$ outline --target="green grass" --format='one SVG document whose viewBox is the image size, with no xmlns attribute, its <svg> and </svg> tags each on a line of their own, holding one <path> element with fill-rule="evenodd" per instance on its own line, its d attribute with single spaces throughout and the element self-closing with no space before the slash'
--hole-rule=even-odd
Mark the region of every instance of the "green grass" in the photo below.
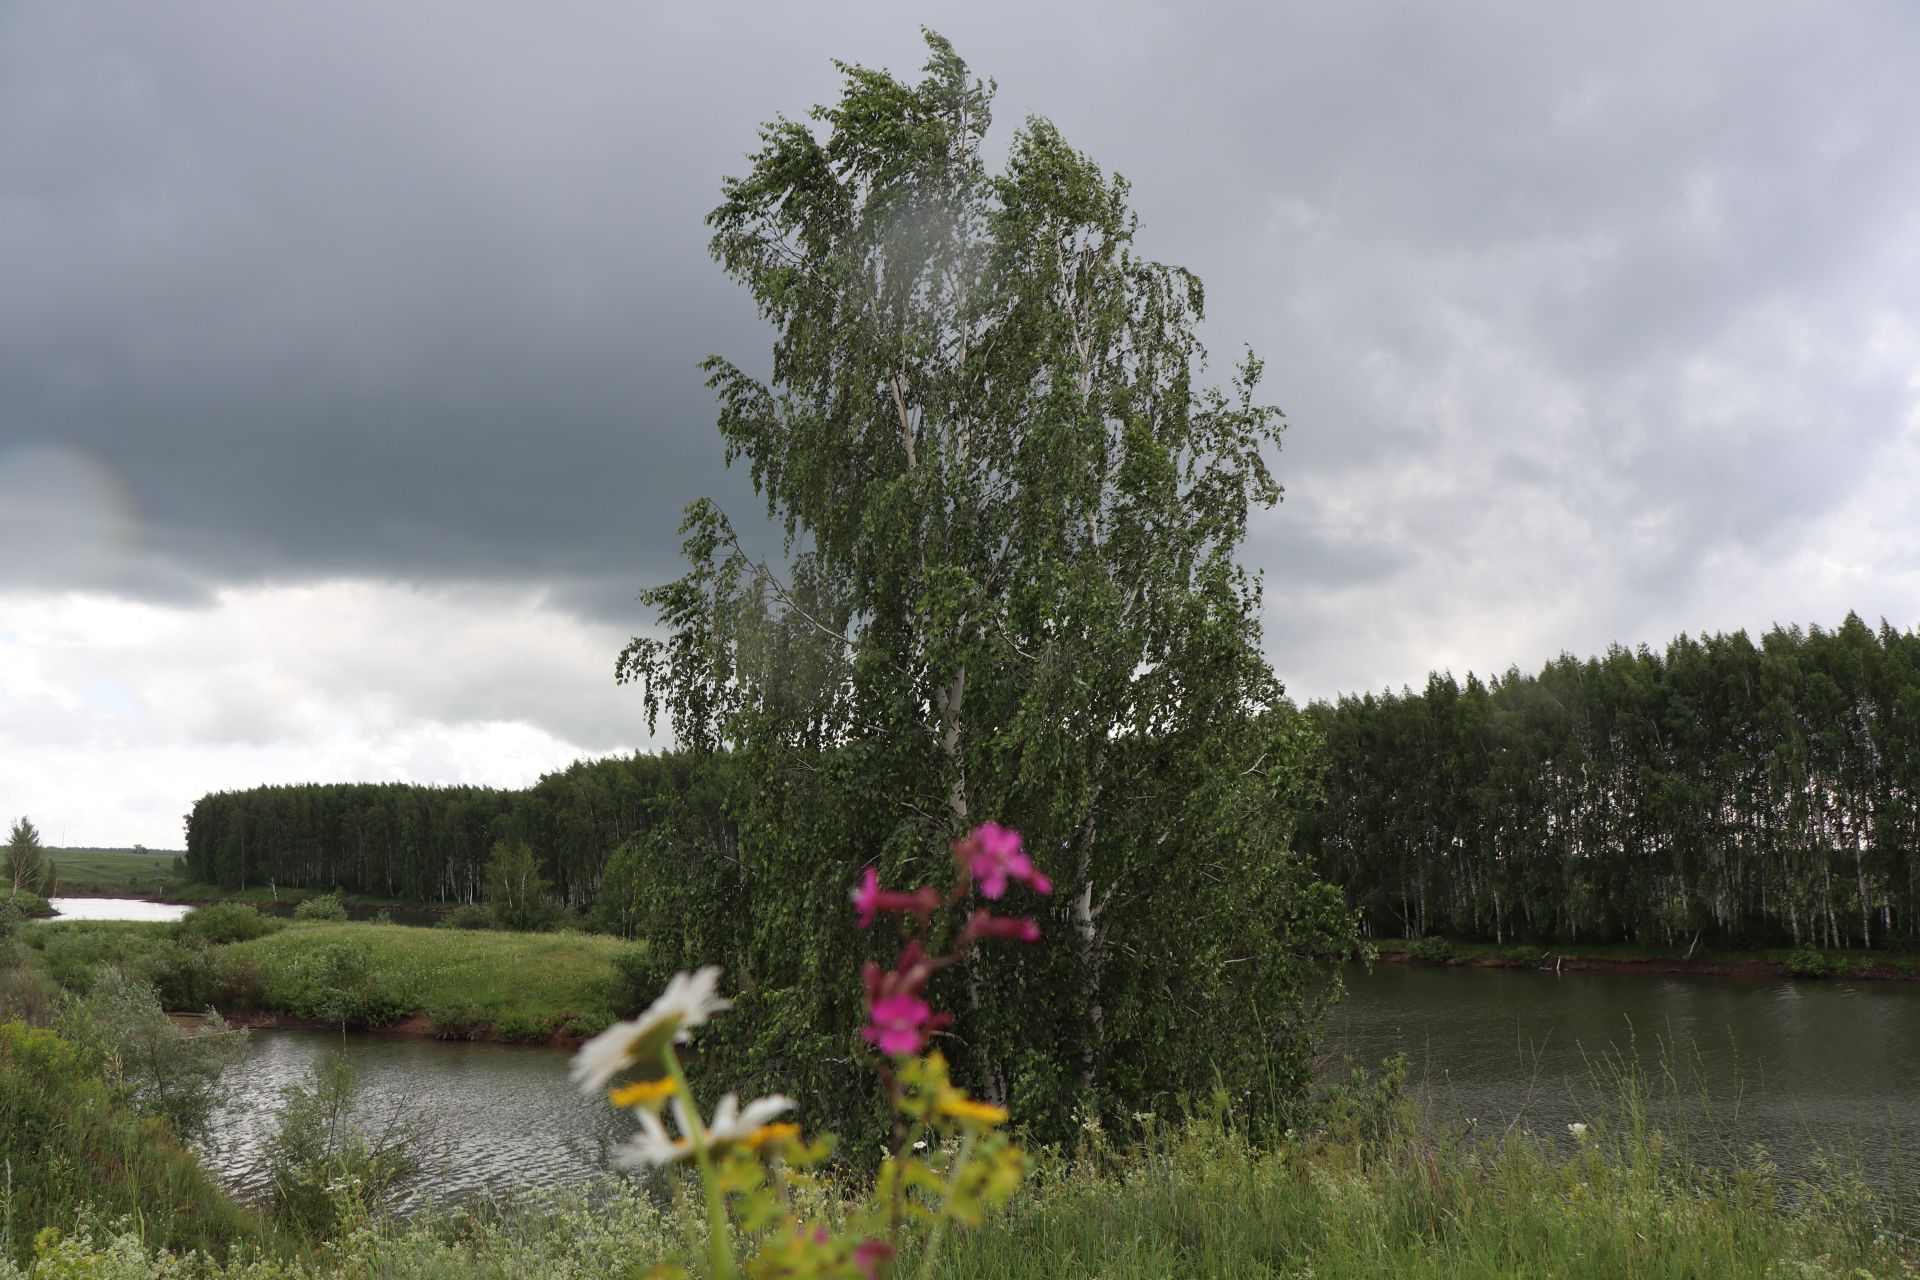
<svg viewBox="0 0 1920 1280">
<path fill-rule="evenodd" d="M 475 1034 L 486 1028 L 507 1038 L 540 1039 L 558 1029 L 581 1033 L 597 1030 L 611 1020 L 607 989 L 615 956 L 634 945 L 604 936 L 573 933 L 522 933 L 429 929 L 397 925 L 296 922 L 272 935 L 221 949 L 236 961 L 251 958 L 261 966 L 268 995 L 296 984 L 300 967 L 334 944 L 364 944 L 371 949 L 371 967 L 376 983 L 394 992 L 410 1013 L 427 1017 L 449 1034 Z"/>
<path fill-rule="evenodd" d="M 128 849 L 71 848 L 50 849 L 45 852 L 58 866 L 62 893 L 132 896 L 164 892 L 174 884 L 172 862 L 178 851 L 153 851 L 138 853 Z"/>
<path fill-rule="evenodd" d="M 73 1046 L 52 1031 L 0 1022 L 0 1156 L 4 1156 L 5 1179 L 0 1198 L 0 1256 L 28 1257 L 33 1236 L 44 1226 L 72 1229 L 89 1211 L 109 1219 L 121 1214 L 135 1215 L 148 1245 L 168 1249 L 217 1247 L 260 1236 L 260 1222 L 226 1197 L 159 1119 L 135 1115 L 101 1081 L 86 1074 Z"/>
<path fill-rule="evenodd" d="M 1580 1143 L 1523 1137 L 1471 1149 L 1407 1127 L 1367 1136 L 1297 1138 L 1269 1151 L 1254 1148 L 1230 1125 L 1203 1120 L 1174 1128 L 1127 1152 L 1085 1146 L 1072 1158 L 1036 1152 L 1034 1173 L 1010 1207 L 952 1240 L 932 1272 L 943 1280 L 1276 1280 L 1280 1277 L 1357 1280 L 1386 1276 L 1436 1280 L 1785 1278 L 1815 1280 L 1912 1280 L 1916 1255 L 1900 1218 L 1842 1181 L 1821 1187 L 1779 1185 L 1764 1165 L 1720 1179 L 1686 1166 L 1645 1130 Z M 485 1279 L 643 1275 L 656 1262 L 682 1253 L 686 1236 L 678 1213 L 636 1180 L 374 1223 L 338 1235 L 321 1251 L 207 1269 L 207 1280 L 315 1280 L 329 1276 L 377 1276 L 392 1280 L 455 1276 Z M 88 1271 L 83 1262 L 57 1275 L 158 1276 L 163 1261 L 148 1251 L 148 1263 Z M 915 1277 L 922 1261 L 909 1250 L 893 1274 Z M 123 1258 L 143 1248 L 126 1230 Z M 832 1193 L 815 1208 L 837 1218 Z"/>
</svg>

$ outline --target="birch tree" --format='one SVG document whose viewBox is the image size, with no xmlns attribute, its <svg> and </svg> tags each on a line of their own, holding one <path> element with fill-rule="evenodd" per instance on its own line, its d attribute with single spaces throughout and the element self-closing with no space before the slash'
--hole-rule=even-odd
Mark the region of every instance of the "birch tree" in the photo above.
<svg viewBox="0 0 1920 1280">
<path fill-rule="evenodd" d="M 1043 957 L 981 960 L 968 967 L 954 1051 L 991 1098 L 1021 1094 L 1022 1115 L 1183 1087 L 1243 1057 L 1268 1078 L 1298 1079 L 1312 1022 L 1329 989 L 1313 960 L 1341 950 L 1348 926 L 1336 894 L 1314 883 L 1288 851 L 1291 821 L 1313 779 L 1313 742 L 1260 651 L 1258 583 L 1237 560 L 1249 515 L 1282 497 L 1270 465 L 1283 420 L 1258 394 L 1263 365 L 1249 352 L 1219 388 L 1206 383 L 1201 281 L 1139 252 L 1129 189 L 1035 117 L 1015 130 L 998 172 L 984 158 L 992 95 L 942 38 L 928 33 L 929 60 L 917 85 L 849 64 L 839 102 L 763 128 L 760 148 L 709 217 L 713 258 L 753 296 L 775 336 L 767 378 L 720 356 L 706 361 L 729 463 L 743 460 L 785 539 L 784 565 L 751 556 L 731 519 L 709 500 L 686 509 L 686 576 L 644 594 L 662 625 L 620 655 L 618 678 L 643 682 L 649 717 L 669 716 L 682 746 L 736 749 L 759 781 L 748 818 L 750 894 L 762 937 L 821 926 L 865 863 L 931 879 L 948 840 L 987 818 L 1016 826 L 1063 892 Z M 797 960 L 768 947 L 740 959 L 756 981 L 802 990 L 856 944 L 811 933 Z M 1235 1002 L 1262 1002 L 1271 1020 L 1243 1036 L 1226 1026 Z M 792 1035 L 846 1019 L 803 1001 Z"/>
</svg>

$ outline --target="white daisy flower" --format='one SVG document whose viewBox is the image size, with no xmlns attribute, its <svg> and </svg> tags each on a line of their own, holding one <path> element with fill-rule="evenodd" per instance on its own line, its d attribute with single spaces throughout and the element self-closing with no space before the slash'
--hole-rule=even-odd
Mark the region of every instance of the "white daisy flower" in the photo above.
<svg viewBox="0 0 1920 1280">
<path fill-rule="evenodd" d="M 683 972 L 675 975 L 659 998 L 637 1019 L 616 1023 L 582 1045 L 571 1063 L 570 1076 L 584 1094 L 599 1092 L 620 1071 L 637 1060 L 643 1052 L 656 1052 L 670 1042 L 685 1043 L 692 1028 L 705 1024 L 713 1014 L 730 1009 L 731 1002 L 715 994 L 721 971 L 718 966 L 706 966 L 691 975 Z"/>
<path fill-rule="evenodd" d="M 716 1108 L 711 1122 L 706 1126 L 709 1145 L 715 1146 L 744 1141 L 757 1130 L 794 1106 L 793 1102 L 781 1094 L 772 1095 L 755 1100 L 743 1109 L 739 1107 L 737 1095 L 729 1093 L 723 1097 Z M 683 1106 L 676 1110 L 683 1132 L 687 1131 L 687 1117 Z"/>
<path fill-rule="evenodd" d="M 690 1141 L 672 1139 L 658 1115 L 643 1110 L 636 1114 L 641 1128 L 629 1141 L 613 1148 L 609 1157 L 617 1167 L 642 1169 L 669 1165 L 690 1157 L 693 1151 Z"/>
<path fill-rule="evenodd" d="M 636 1113 L 640 1128 L 633 1138 L 615 1148 L 610 1157 L 621 1168 L 647 1168 L 667 1165 L 688 1159 L 694 1154 L 690 1137 L 696 1121 L 682 1098 L 674 1099 L 675 1122 L 682 1137 L 671 1136 L 661 1118 L 647 1111 Z M 711 1148 L 747 1142 L 767 1123 L 793 1107 L 792 1101 L 780 1094 L 757 1099 L 741 1109 L 736 1093 L 723 1096 L 706 1128 L 706 1144 Z"/>
</svg>

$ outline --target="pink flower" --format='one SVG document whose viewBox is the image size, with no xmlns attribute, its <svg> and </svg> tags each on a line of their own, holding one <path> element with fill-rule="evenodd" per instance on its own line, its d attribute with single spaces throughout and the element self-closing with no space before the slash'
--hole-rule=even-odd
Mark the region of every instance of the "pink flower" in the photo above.
<svg viewBox="0 0 1920 1280">
<path fill-rule="evenodd" d="M 852 899 L 856 908 L 858 927 L 864 929 L 870 927 L 879 913 L 910 913 L 924 919 L 940 906 L 938 894 L 929 886 L 922 886 L 911 894 L 881 889 L 876 871 L 870 866 L 864 869 L 860 886 L 853 891 Z"/>
<path fill-rule="evenodd" d="M 893 1245 L 883 1240 L 869 1238 L 856 1247 L 853 1260 L 860 1270 L 863 1280 L 875 1280 L 881 1273 L 882 1266 L 893 1258 L 897 1252 Z"/>
<path fill-rule="evenodd" d="M 924 1044 L 924 1030 L 933 1018 L 932 1010 L 925 1001 L 909 995 L 891 995 L 875 1000 L 870 1007 L 870 1025 L 863 1030 L 863 1038 L 891 1056 L 904 1056 L 918 1053 Z"/>
<path fill-rule="evenodd" d="M 1022 881 L 1043 895 L 1051 891 L 1051 880 L 1036 869 L 1023 850 L 1020 833 L 989 821 L 975 829 L 963 844 L 970 872 L 976 878 L 983 896 L 996 901 L 1004 895 L 1009 879 Z"/>
<path fill-rule="evenodd" d="M 963 936 L 969 940 L 985 938 L 1011 940 L 1030 943 L 1038 940 L 1041 935 L 1037 923 L 1030 917 L 999 917 L 980 909 L 969 916 Z"/>
<path fill-rule="evenodd" d="M 870 927 L 878 911 L 881 891 L 878 883 L 877 872 L 870 866 L 864 869 L 861 885 L 854 892 L 853 899 L 856 909 L 858 927 L 864 929 Z"/>
</svg>

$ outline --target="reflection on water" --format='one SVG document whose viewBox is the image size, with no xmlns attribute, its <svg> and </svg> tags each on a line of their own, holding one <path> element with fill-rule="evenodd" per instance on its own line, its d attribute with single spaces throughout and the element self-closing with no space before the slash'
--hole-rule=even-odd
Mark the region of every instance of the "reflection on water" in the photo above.
<svg viewBox="0 0 1920 1280">
<path fill-rule="evenodd" d="M 185 905 L 162 903 L 133 899 L 82 897 L 53 897 L 48 902 L 61 920 L 110 920 L 170 922 L 181 919 L 191 908 Z"/>
<path fill-rule="evenodd" d="M 228 1071 L 228 1103 L 217 1113 L 205 1154 L 209 1166 L 225 1183 L 247 1193 L 261 1189 L 260 1155 L 273 1131 L 282 1088 L 301 1078 L 330 1051 L 345 1051 L 357 1074 L 357 1111 L 372 1126 L 393 1115 L 424 1119 L 434 1134 L 429 1145 L 434 1174 L 429 1180 L 437 1195 L 454 1196 L 483 1189 L 554 1185 L 581 1180 L 607 1167 L 603 1153 L 610 1143 L 631 1135 L 631 1122 L 622 1122 L 601 1097 L 582 1097 L 567 1079 L 569 1051 L 550 1047 L 447 1042 L 409 1036 L 341 1035 L 313 1031 L 255 1031 L 245 1058 Z"/>
<path fill-rule="evenodd" d="M 1348 971 L 1349 997 L 1330 1019 L 1330 1043 L 1372 1062 L 1401 1051 L 1411 1060 L 1413 1081 L 1444 1114 L 1459 1123 L 1503 1129 L 1515 1119 L 1537 1132 L 1561 1135 L 1567 1122 L 1593 1119 L 1601 1102 L 1618 1097 L 1610 1065 L 1635 1064 L 1664 1094 L 1649 1110 L 1664 1127 L 1685 1131 L 1690 1155 L 1724 1166 L 1757 1142 L 1788 1173 L 1811 1173 L 1821 1150 L 1856 1163 L 1870 1182 L 1884 1191 L 1910 1198 L 1920 1182 L 1920 985 L 1897 982 L 1859 983 L 1432 968 L 1380 964 L 1372 974 Z"/>
</svg>

